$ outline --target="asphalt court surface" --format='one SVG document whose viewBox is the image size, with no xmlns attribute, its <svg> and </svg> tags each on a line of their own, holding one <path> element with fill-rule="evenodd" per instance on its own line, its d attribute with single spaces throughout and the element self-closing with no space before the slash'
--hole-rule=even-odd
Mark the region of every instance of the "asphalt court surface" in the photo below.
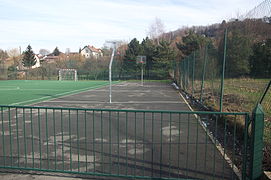
<svg viewBox="0 0 271 180">
<path fill-rule="evenodd" d="M 178 92 L 169 83 L 157 82 L 146 82 L 142 87 L 139 82 L 121 82 L 112 86 L 112 104 L 109 103 L 109 90 L 108 86 L 50 100 L 35 104 L 34 106 L 49 107 L 79 108 L 70 110 L 66 109 L 13 109 L 4 112 L 1 119 L 2 129 L 0 140 L 5 146 L 0 148 L 1 162 L 11 166 L 82 172 L 91 172 L 120 175 L 184 178 L 209 179 L 235 179 L 236 177 L 230 167 L 200 124 L 196 116 L 189 114 L 149 112 L 107 111 L 98 109 L 153 110 L 191 111 Z"/>
<path fill-rule="evenodd" d="M 145 83 L 142 87 L 139 82 L 125 82 L 121 83 L 112 85 L 112 104 L 109 103 L 109 86 L 101 88 L 91 90 L 73 95 L 66 96 L 52 100 L 36 104 L 43 106 L 64 107 L 87 108 L 120 109 L 132 109 L 155 110 L 185 110 L 189 111 L 189 109 L 185 103 L 181 99 L 178 95 L 177 91 L 171 87 L 168 83 L 158 82 L 151 82 Z"/>
</svg>

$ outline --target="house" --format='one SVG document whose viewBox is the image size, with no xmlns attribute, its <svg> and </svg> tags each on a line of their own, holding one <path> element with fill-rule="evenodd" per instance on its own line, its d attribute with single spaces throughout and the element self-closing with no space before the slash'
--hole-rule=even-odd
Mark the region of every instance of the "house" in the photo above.
<svg viewBox="0 0 271 180">
<path fill-rule="evenodd" d="M 47 56 L 45 56 L 41 59 L 45 62 L 49 63 L 53 63 L 58 60 L 59 60 L 59 56 L 45 55 Z"/>
<path fill-rule="evenodd" d="M 30 68 L 33 68 L 31 69 L 37 68 L 41 66 L 40 59 L 41 61 L 42 56 L 40 55 L 35 54 L 36 64 Z"/>
<path fill-rule="evenodd" d="M 81 50 L 80 54 L 86 58 L 95 57 L 97 58 L 103 56 L 102 50 L 94 47 L 95 46 L 88 46 L 90 45 L 86 46 Z"/>
</svg>

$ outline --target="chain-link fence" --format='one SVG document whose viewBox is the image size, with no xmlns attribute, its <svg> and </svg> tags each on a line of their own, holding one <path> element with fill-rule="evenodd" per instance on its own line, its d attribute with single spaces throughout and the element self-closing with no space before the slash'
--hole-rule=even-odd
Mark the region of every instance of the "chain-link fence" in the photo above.
<svg viewBox="0 0 271 180">
<path fill-rule="evenodd" d="M 266 146 L 265 161 L 270 164 L 271 155 L 271 146 L 269 142 L 270 138 L 271 130 L 271 90 L 265 89 L 271 79 L 267 78 L 262 78 L 258 76 L 255 78 L 248 74 L 245 76 L 240 76 L 237 71 L 246 71 L 240 65 L 239 70 L 234 66 L 238 66 L 238 64 L 232 65 L 233 61 L 242 61 L 234 55 L 233 50 L 229 51 L 227 49 L 234 49 L 236 52 L 244 50 L 239 46 L 235 46 L 227 47 L 227 33 L 225 30 L 223 46 L 216 48 L 211 44 L 206 43 L 203 47 L 187 56 L 176 61 L 174 69 L 174 74 L 173 76 L 175 81 L 186 94 L 186 95 L 206 108 L 217 111 L 230 112 L 251 112 L 264 94 L 265 95 L 261 102 L 265 115 L 265 129 L 264 138 Z M 244 127 L 244 121 L 239 121 L 240 128 Z"/>
</svg>

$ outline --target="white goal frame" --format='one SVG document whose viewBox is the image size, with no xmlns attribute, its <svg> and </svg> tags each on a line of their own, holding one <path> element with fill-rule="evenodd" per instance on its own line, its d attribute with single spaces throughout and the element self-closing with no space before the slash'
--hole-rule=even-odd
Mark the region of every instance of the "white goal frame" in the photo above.
<svg viewBox="0 0 271 180">
<path fill-rule="evenodd" d="M 59 77 L 59 81 L 67 80 L 71 80 L 78 81 L 77 70 L 75 69 L 59 69 L 58 73 Z M 73 79 L 66 79 L 62 76 L 67 73 L 71 73 L 69 74 L 73 73 L 71 74 L 73 75 L 68 77 L 73 77 Z"/>
</svg>

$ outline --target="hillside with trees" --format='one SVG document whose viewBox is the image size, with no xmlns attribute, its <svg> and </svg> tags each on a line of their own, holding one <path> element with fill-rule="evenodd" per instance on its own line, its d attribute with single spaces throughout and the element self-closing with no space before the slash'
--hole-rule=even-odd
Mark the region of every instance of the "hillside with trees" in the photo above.
<svg viewBox="0 0 271 180">
<path fill-rule="evenodd" d="M 271 62 L 268 58 L 267 54 L 270 53 L 271 29 L 271 24 L 260 19 L 247 19 L 243 21 L 236 20 L 228 22 L 224 21 L 220 24 L 215 24 L 208 26 L 202 26 L 184 27 L 175 31 L 164 33 L 163 32 L 159 35 L 152 36 L 152 39 L 146 38 L 140 43 L 138 40 L 134 39 L 130 42 L 122 60 L 122 73 L 131 71 L 136 71 L 138 67 L 135 60 L 137 55 L 144 55 L 147 57 L 146 70 L 149 77 L 151 71 L 155 74 L 156 78 L 160 78 L 161 68 L 167 73 L 170 65 L 174 64 L 195 51 L 202 51 L 206 45 L 208 47 L 208 51 L 212 51 L 212 54 L 217 54 L 216 66 L 219 70 L 221 65 L 221 60 L 223 57 L 223 42 L 225 28 L 228 32 L 227 37 L 226 76 L 227 78 L 245 77 L 255 77 L 266 78 L 270 77 L 270 72 Z M 153 32 L 159 32 L 154 30 L 155 26 L 151 26 Z"/>
</svg>

